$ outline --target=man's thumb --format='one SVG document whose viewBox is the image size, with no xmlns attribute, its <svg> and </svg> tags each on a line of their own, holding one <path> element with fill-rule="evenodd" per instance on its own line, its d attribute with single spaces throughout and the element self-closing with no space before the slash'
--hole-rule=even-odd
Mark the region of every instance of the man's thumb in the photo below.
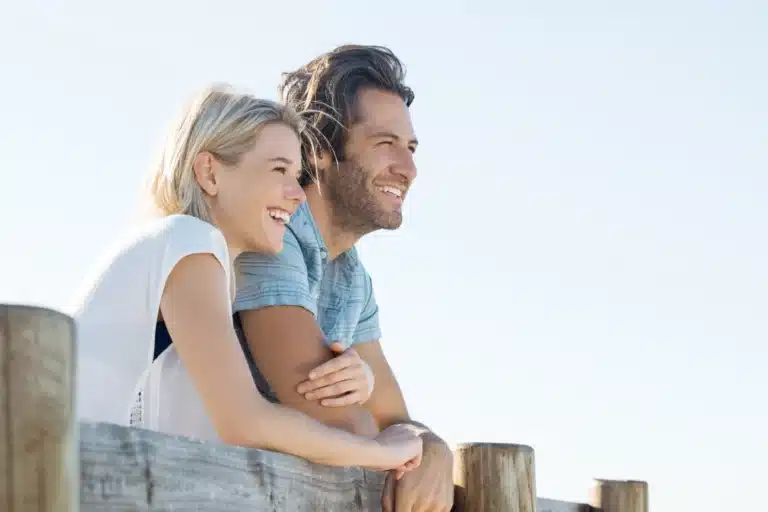
<svg viewBox="0 0 768 512">
<path fill-rule="evenodd" d="M 337 353 L 342 353 L 346 350 L 341 342 L 335 342 L 328 346 L 331 350 Z"/>
</svg>

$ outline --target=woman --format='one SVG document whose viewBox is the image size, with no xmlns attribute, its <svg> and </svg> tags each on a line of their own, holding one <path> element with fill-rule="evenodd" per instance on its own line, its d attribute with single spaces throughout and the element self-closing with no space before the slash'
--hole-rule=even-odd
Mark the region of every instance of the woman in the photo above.
<svg viewBox="0 0 768 512">
<path fill-rule="evenodd" d="M 141 425 L 163 431 L 221 440 L 227 443 L 279 451 L 328 465 L 359 466 L 382 470 L 396 469 L 399 475 L 420 463 L 421 441 L 403 426 L 387 429 L 374 439 L 365 439 L 326 426 L 294 410 L 268 402 L 258 392 L 233 328 L 231 307 L 234 291 L 233 260 L 244 251 L 280 252 L 289 216 L 306 197 L 298 183 L 301 162 L 299 117 L 286 107 L 216 86 L 205 90 L 186 110 L 171 133 L 151 180 L 150 195 L 160 215 L 131 234 L 104 265 L 77 308 L 79 371 L 77 399 L 81 419 L 128 424 L 130 411 L 138 393 L 141 398 L 136 411 Z M 174 343 L 153 362 L 155 325 L 164 321 Z"/>
</svg>

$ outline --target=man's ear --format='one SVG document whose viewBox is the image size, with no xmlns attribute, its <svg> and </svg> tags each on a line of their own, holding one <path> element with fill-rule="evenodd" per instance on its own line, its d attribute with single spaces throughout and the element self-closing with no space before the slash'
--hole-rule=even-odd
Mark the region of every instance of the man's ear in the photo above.
<svg viewBox="0 0 768 512">
<path fill-rule="evenodd" d="M 326 150 L 318 151 L 313 155 L 308 157 L 308 162 L 310 169 L 310 174 L 312 182 L 319 184 L 323 182 L 323 178 L 334 163 L 334 159 L 332 153 Z"/>
<path fill-rule="evenodd" d="M 208 152 L 201 152 L 194 157 L 193 164 L 193 169 L 196 181 L 206 194 L 213 196 L 217 195 L 218 189 L 214 166 L 215 160 L 212 154 Z"/>
</svg>

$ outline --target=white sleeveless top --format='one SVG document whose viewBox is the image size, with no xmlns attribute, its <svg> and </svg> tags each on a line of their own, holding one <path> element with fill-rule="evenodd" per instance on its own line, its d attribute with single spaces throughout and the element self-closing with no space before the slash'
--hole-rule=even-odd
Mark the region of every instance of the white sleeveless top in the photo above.
<svg viewBox="0 0 768 512">
<path fill-rule="evenodd" d="M 79 420 L 141 426 L 145 428 L 206 439 L 217 439 L 216 434 L 204 410 L 200 399 L 173 346 L 169 347 L 153 362 L 155 331 L 162 293 L 171 271 L 180 260 L 190 254 L 209 253 L 215 256 L 226 271 L 228 300 L 231 296 L 231 265 L 225 240 L 221 232 L 211 224 L 188 215 L 173 215 L 150 221 L 127 237 L 98 269 L 96 277 L 89 282 L 86 290 L 75 303 L 72 314 L 75 319 L 77 330 L 77 372 L 76 405 Z"/>
</svg>

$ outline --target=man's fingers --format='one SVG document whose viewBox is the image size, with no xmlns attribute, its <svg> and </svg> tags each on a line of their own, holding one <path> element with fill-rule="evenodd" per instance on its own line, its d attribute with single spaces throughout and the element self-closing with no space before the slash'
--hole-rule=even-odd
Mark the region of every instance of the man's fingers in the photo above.
<svg viewBox="0 0 768 512">
<path fill-rule="evenodd" d="M 346 350 L 345 349 L 342 343 L 338 342 L 335 342 L 331 344 L 330 343 L 329 347 L 333 352 L 338 353 L 342 353 Z"/>
<path fill-rule="evenodd" d="M 354 404 L 362 402 L 362 395 L 357 391 L 355 391 L 339 397 L 333 398 L 327 398 L 320 401 L 321 405 L 329 407 L 340 407 Z"/>
<path fill-rule="evenodd" d="M 395 500 L 395 485 L 396 479 L 392 472 L 389 472 L 386 477 L 382 495 L 381 503 L 383 512 L 394 512 Z"/>
</svg>

